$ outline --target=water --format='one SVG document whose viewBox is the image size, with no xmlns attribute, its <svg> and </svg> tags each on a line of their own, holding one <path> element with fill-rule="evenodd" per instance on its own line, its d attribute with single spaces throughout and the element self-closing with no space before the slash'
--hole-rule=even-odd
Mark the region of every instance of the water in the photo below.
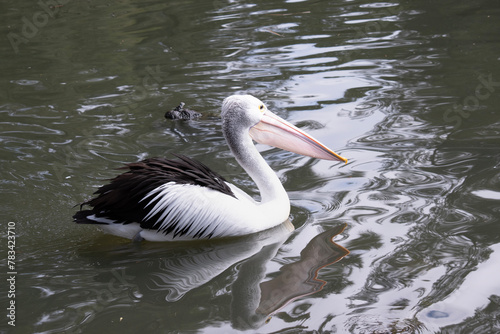
<svg viewBox="0 0 500 334">
<path fill-rule="evenodd" d="M 492 0 L 475 2 L 263 1 L 219 1 L 117 2 L 3 2 L 1 13 L 0 137 L 3 277 L 8 277 L 8 228 L 15 232 L 15 286 L 3 281 L 0 298 L 2 313 L 15 300 L 15 328 L 2 316 L 0 331 L 11 333 L 175 333 L 268 332 L 373 333 L 499 333 L 500 189 L 500 40 L 499 35 L 500 5 Z M 292 202 L 291 223 L 248 238 L 188 244 L 134 244 L 70 222 L 76 207 L 124 163 L 179 151 L 202 161 L 254 196 L 257 189 L 232 158 L 223 139 L 218 116 L 222 99 L 231 94 L 245 92 L 260 97 L 275 113 L 300 126 L 350 160 L 347 165 L 312 159 L 259 145 L 259 149 L 282 180 Z M 205 115 L 198 121 L 166 121 L 162 114 L 182 102 Z"/>
</svg>

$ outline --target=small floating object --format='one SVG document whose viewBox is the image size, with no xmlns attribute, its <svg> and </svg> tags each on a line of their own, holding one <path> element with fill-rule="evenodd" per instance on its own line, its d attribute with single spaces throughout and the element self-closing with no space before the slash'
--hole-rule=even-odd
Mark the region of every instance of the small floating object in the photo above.
<svg viewBox="0 0 500 334">
<path fill-rule="evenodd" d="M 199 118 L 202 114 L 189 109 L 184 109 L 185 103 L 181 102 L 177 107 L 165 113 L 165 118 L 170 119 L 181 119 L 186 120 Z"/>
</svg>

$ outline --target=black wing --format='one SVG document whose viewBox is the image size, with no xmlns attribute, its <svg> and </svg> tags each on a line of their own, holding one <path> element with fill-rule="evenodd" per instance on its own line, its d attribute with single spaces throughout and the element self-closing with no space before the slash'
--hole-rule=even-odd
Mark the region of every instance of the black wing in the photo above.
<svg viewBox="0 0 500 334">
<path fill-rule="evenodd" d="M 143 228 L 155 229 L 156 215 L 145 220 L 149 211 L 143 207 L 148 203 L 140 202 L 149 192 L 166 183 L 173 182 L 180 184 L 191 184 L 206 187 L 230 196 L 236 197 L 226 183 L 224 178 L 200 162 L 182 155 L 173 154 L 178 158 L 176 159 L 152 158 L 126 165 L 119 169 L 128 169 L 127 171 L 112 179 L 110 183 L 100 187 L 95 193 L 96 197 L 80 204 L 80 211 L 73 216 L 76 223 L 100 223 L 86 218 L 93 214 L 97 217 L 107 218 L 123 224 L 135 222 L 140 223 Z M 94 207 L 90 210 L 81 210 L 84 205 Z"/>
</svg>

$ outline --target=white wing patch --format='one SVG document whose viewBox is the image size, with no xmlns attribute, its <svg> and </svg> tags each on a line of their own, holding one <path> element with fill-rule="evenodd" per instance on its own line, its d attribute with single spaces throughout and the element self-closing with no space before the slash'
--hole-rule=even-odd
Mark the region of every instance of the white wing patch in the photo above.
<svg viewBox="0 0 500 334">
<path fill-rule="evenodd" d="M 149 220 L 155 217 L 154 227 L 158 232 L 169 233 L 175 238 L 175 236 L 197 238 L 204 238 L 228 236 L 242 233 L 242 226 L 234 226 L 235 222 L 233 213 L 237 212 L 243 203 L 238 199 L 205 187 L 189 184 L 178 184 L 174 182 L 169 182 L 158 187 L 147 194 L 140 202 L 148 200 L 145 208 L 150 210 L 144 220 Z M 244 201 L 248 207 L 248 201 Z"/>
<path fill-rule="evenodd" d="M 86 218 L 90 220 L 94 221 L 101 224 L 111 224 L 116 222 L 116 220 L 113 220 L 108 218 L 102 217 L 98 217 L 94 214 L 87 216 Z"/>
</svg>

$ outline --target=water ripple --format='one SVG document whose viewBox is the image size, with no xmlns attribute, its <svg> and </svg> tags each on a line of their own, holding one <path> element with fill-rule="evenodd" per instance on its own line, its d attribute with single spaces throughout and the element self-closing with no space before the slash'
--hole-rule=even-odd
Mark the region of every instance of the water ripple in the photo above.
<svg viewBox="0 0 500 334">
<path fill-rule="evenodd" d="M 443 9 L 433 2 L 260 2 L 188 1 L 94 3 L 74 1 L 57 8 L 58 12 L 25 43 L 19 44 L 16 56 L 5 47 L 2 89 L 0 148 L 3 171 L 1 182 L 2 213 L 17 224 L 19 243 L 19 306 L 33 318 L 22 322 L 30 332 L 113 331 L 170 332 L 178 330 L 197 332 L 233 331 L 230 326 L 264 332 L 300 331 L 368 333 L 473 330 L 487 332 L 486 324 L 474 329 L 474 324 L 494 323 L 497 306 L 495 273 L 500 230 L 498 222 L 500 182 L 498 144 L 500 125 L 495 114 L 498 103 L 498 60 L 495 22 L 500 22 L 490 0 L 483 7 L 458 2 Z M 90 227 L 70 224 L 75 205 L 84 200 L 125 162 L 180 152 L 199 159 L 254 196 L 258 190 L 227 150 L 219 124 L 220 103 L 228 94 L 245 92 L 261 97 L 273 111 L 303 128 L 350 160 L 347 164 L 319 161 L 259 145 L 259 149 L 283 182 L 292 202 L 291 217 L 296 230 L 282 247 L 240 242 L 226 254 L 234 256 L 246 248 L 260 248 L 256 255 L 224 268 L 217 248 L 229 241 L 209 247 L 133 245 L 103 234 Z M 317 295 L 304 295 L 281 308 L 268 323 L 260 316 L 241 324 L 240 317 L 259 301 L 248 297 L 261 286 L 254 284 L 232 299 L 234 290 L 249 277 L 291 278 L 279 268 L 293 263 L 314 235 L 345 222 L 347 227 L 341 238 L 351 252 L 339 265 L 320 269 L 326 283 Z M 1 13 L 10 36 L 43 9 L 17 2 Z M 182 101 L 205 116 L 200 121 L 166 122 L 162 114 Z M 469 306 L 469 318 L 457 316 L 457 306 Z M 315 280 L 297 286 L 308 288 L 321 285 Z M 299 271 L 301 275 L 318 274 L 318 268 Z M 461 124 L 446 120 L 449 111 Z M 461 106 L 477 99 L 479 106 Z M 210 269 L 218 271 L 217 277 L 209 278 Z"/>
</svg>

